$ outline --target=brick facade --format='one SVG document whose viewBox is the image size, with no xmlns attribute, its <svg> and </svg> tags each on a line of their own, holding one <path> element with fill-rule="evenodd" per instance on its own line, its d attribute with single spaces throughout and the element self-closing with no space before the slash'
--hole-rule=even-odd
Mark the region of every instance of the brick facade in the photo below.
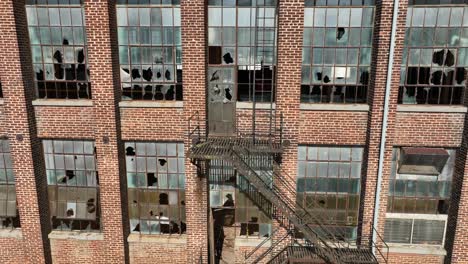
<svg viewBox="0 0 468 264">
<path fill-rule="evenodd" d="M 140 238 L 129 240 L 129 229 L 124 154 L 124 141 L 163 141 L 184 142 L 187 149 L 192 142 L 187 136 L 187 120 L 197 112 L 203 121 L 206 116 L 206 57 L 207 37 L 206 0 L 181 0 L 184 98 L 183 104 L 176 107 L 135 106 L 131 107 L 119 106 L 121 94 L 118 57 L 115 1 L 85 0 L 85 15 L 93 99 L 88 106 L 66 105 L 31 105 L 35 96 L 24 5 L 24 1 L 0 0 L 0 38 L 1 50 L 0 73 L 4 97 L 0 106 L 0 137 L 9 137 L 15 171 L 18 205 L 21 221 L 21 236 L 11 237 L 0 235 L 0 263 L 183 263 L 208 262 L 208 182 L 197 176 L 196 169 L 187 157 L 185 164 L 187 233 L 174 242 Z M 368 239 L 374 213 L 386 81 L 388 77 L 392 80 L 383 172 L 383 181 L 380 202 L 378 232 L 383 235 L 391 162 L 391 154 L 394 146 L 425 146 L 458 148 L 456 171 L 454 177 L 455 186 L 449 224 L 453 231 L 447 233 L 448 242 L 445 247 L 450 254 L 445 263 L 468 263 L 466 237 L 468 206 L 466 200 L 468 181 L 462 176 L 468 174 L 466 161 L 468 127 L 465 113 L 398 112 L 396 103 L 403 46 L 407 0 L 401 0 L 399 5 L 393 75 L 387 76 L 392 18 L 394 1 L 388 0 L 377 1 L 370 90 L 368 95 L 369 111 L 361 110 L 357 111 L 341 110 L 338 104 L 336 110 L 301 110 L 300 101 L 303 13 L 304 5 L 302 0 L 284 0 L 279 3 L 276 113 L 284 114 L 284 138 L 291 142 L 284 152 L 282 167 L 292 178 L 296 177 L 298 145 L 364 145 L 365 153 L 362 174 L 360 221 L 362 234 Z M 100 181 L 102 231 L 98 238 L 88 239 L 47 237 L 51 232 L 47 198 L 45 169 L 41 139 L 86 139 L 95 141 Z M 443 263 L 444 256 L 432 255 L 391 253 L 389 263 Z M 238 131 L 250 130 L 251 109 L 238 109 Z M 239 246 L 236 250 L 238 263 L 242 263 L 244 254 L 254 248 Z"/>
</svg>

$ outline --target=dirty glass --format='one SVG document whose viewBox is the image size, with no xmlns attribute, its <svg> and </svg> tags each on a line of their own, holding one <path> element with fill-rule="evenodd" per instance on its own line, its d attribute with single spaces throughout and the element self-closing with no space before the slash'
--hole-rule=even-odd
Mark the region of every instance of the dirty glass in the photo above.
<svg viewBox="0 0 468 264">
<path fill-rule="evenodd" d="M 93 141 L 68 140 L 43 140 L 43 145 L 48 188 L 49 207 L 52 227 L 55 230 L 67 230 L 98 231 L 101 229 L 100 220 L 99 181 L 94 143 Z"/>
<path fill-rule="evenodd" d="M 9 141 L 6 139 L 0 139 L 0 229 L 5 229 L 20 228 L 20 223 L 19 214 L 17 208 L 16 194 L 15 187 L 15 181 L 13 169 L 13 164 L 11 155 L 10 150 Z"/>
<path fill-rule="evenodd" d="M 463 104 L 464 93 L 468 71 L 468 9 L 467 5 L 453 6 L 443 6 L 431 5 L 422 7 L 417 5 L 415 0 L 415 5 L 407 9 L 406 34 L 404 54 L 402 62 L 398 104 L 431 104 L 450 105 Z"/>
<path fill-rule="evenodd" d="M 162 142 L 125 142 L 126 171 L 128 192 L 128 200 L 130 224 L 130 232 L 134 233 L 149 234 L 181 234 L 186 232 L 185 209 L 185 169 L 184 146 L 182 143 Z"/>
<path fill-rule="evenodd" d="M 349 147 L 343 146 L 337 147 L 315 146 L 298 146 L 297 201 L 306 209 L 313 213 L 319 213 L 324 216 L 326 220 L 330 225 L 355 230 L 357 225 L 361 178 L 361 168 L 363 156 L 363 147 Z"/>
<path fill-rule="evenodd" d="M 260 3 L 240 1 L 236 4 L 230 1 L 210 1 L 208 5 L 208 80 L 211 94 L 215 95 L 222 101 L 260 101 L 269 102 L 274 100 L 276 61 L 276 1 L 268 1 Z M 214 69 L 221 73 L 221 67 L 233 71 L 235 77 L 230 84 L 221 86 L 217 77 L 213 75 Z"/>
<path fill-rule="evenodd" d="M 366 103 L 371 61 L 374 14 L 374 7 L 371 1 L 350 4 L 346 1 L 311 1 L 306 3 L 304 22 L 302 71 L 301 88 L 301 102 L 306 103 Z"/>
<path fill-rule="evenodd" d="M 87 54 L 85 26 L 84 21 L 84 9 L 80 1 L 33 1 L 31 0 L 26 2 L 26 10 L 30 42 L 33 60 L 33 64 L 35 83 L 37 91 L 37 97 L 42 98 L 91 99 L 91 94 L 89 75 L 89 71 Z"/>
<path fill-rule="evenodd" d="M 117 5 L 117 19 L 121 84 L 122 92 L 122 100 L 150 100 L 167 101 L 182 100 L 182 59 L 181 26 L 180 8 L 178 1 L 162 1 L 151 1 L 151 4 L 146 1 L 130 1 L 118 0 Z"/>
<path fill-rule="evenodd" d="M 389 191 L 387 212 L 392 213 L 430 214 L 447 214 L 451 191 L 452 180 L 455 163 L 455 155 L 456 151 L 452 149 L 447 149 L 449 154 L 449 158 L 442 171 L 437 177 L 424 175 L 416 175 L 398 174 L 399 158 L 400 148 L 395 148 L 393 152 L 392 169 L 392 174 L 389 183 Z"/>
</svg>

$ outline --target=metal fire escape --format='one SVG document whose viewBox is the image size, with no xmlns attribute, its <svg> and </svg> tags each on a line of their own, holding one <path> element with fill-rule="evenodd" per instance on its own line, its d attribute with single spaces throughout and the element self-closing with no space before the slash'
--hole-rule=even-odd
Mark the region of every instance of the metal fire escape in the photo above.
<svg viewBox="0 0 468 264">
<path fill-rule="evenodd" d="M 188 119 L 188 134 L 189 140 L 192 144 L 189 149 L 188 156 L 197 168 L 198 176 L 208 178 L 210 163 L 215 160 L 221 160 L 230 163 L 237 172 L 239 178 L 236 187 L 253 201 L 259 209 L 277 221 L 280 227 L 276 230 L 250 253 L 245 256 L 245 263 L 325 263 L 348 264 L 355 263 L 370 264 L 379 263 L 378 258 L 373 253 L 373 248 L 379 255 L 379 259 L 385 263 L 387 258 L 381 247 L 387 245 L 382 241 L 377 243 L 368 239 L 359 242 L 347 240 L 345 233 L 335 229 L 331 229 L 326 224 L 328 220 L 320 214 L 311 213 L 296 202 L 295 196 L 296 192 L 295 180 L 281 169 L 281 159 L 285 143 L 283 139 L 283 122 L 282 115 L 275 110 L 273 105 L 276 69 L 272 66 L 265 66 L 265 62 L 270 53 L 276 53 L 275 41 L 268 40 L 266 24 L 273 22 L 276 26 L 277 20 L 277 14 L 267 14 L 265 8 L 257 7 L 256 11 L 255 28 L 255 40 L 256 46 L 253 58 L 255 66 L 252 83 L 253 87 L 253 108 L 250 116 L 237 113 L 236 134 L 229 136 L 217 136 L 209 135 L 207 121 L 196 112 Z M 272 88 L 269 108 L 256 109 L 256 90 L 263 90 L 266 83 L 271 83 Z M 254 254 L 270 239 L 271 247 L 259 254 Z M 267 67 L 271 67 L 271 75 L 266 71 Z M 302 235 L 303 239 L 296 239 L 298 233 Z M 283 228 L 286 232 L 277 232 Z M 276 39 L 276 29 L 274 39 Z"/>
</svg>

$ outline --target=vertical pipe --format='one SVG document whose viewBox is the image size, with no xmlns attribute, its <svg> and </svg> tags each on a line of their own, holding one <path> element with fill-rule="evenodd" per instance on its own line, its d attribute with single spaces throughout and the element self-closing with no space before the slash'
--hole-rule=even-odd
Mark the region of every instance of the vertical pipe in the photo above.
<svg viewBox="0 0 468 264">
<path fill-rule="evenodd" d="M 389 58 L 387 70 L 387 77 L 385 90 L 384 109 L 381 137 L 379 157 L 377 185 L 375 200 L 373 223 L 374 228 L 372 230 L 372 240 L 375 245 L 377 245 L 377 229 L 379 217 L 380 202 L 380 198 L 382 181 L 385 150 L 387 130 L 389 110 L 390 95 L 391 87 L 391 82 L 394 59 L 393 58 L 394 56 L 396 32 L 398 13 L 399 0 L 394 0 L 392 23 L 391 37 Z M 373 254 L 376 255 L 376 248 L 372 247 Z"/>
</svg>

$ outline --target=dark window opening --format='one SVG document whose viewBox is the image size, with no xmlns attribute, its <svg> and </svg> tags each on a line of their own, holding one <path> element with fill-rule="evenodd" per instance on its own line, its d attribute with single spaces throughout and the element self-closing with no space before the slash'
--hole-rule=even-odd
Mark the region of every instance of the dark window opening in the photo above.
<svg viewBox="0 0 468 264">
<path fill-rule="evenodd" d="M 66 230 L 97 231 L 101 230 L 100 219 L 99 186 L 98 174 L 96 170 L 96 160 L 94 143 L 92 141 L 52 140 L 43 140 L 43 146 L 45 159 L 48 188 L 49 207 L 51 218 L 52 228 L 55 230 Z"/>
<path fill-rule="evenodd" d="M 17 207 L 15 184 L 15 179 L 13 171 L 13 166 L 9 143 L 8 139 L 0 139 L 0 229 L 11 229 L 20 227 L 20 222 L 19 213 Z"/>
<path fill-rule="evenodd" d="M 122 100 L 136 100 L 179 101 L 183 99 L 182 82 L 182 55 L 180 10 L 178 1 L 150 1 L 142 2 L 134 1 L 119 1 L 116 8 L 117 12 L 119 54 Z"/>
<path fill-rule="evenodd" d="M 131 232 L 145 234 L 181 234 L 186 232 L 185 207 L 185 199 L 184 148 L 182 143 L 171 143 L 125 142 L 126 156 L 127 184 L 130 225 Z"/>
<path fill-rule="evenodd" d="M 302 47 L 301 103 L 334 103 L 347 104 L 366 103 L 368 86 L 370 82 L 370 68 L 372 53 L 372 46 L 374 19 L 374 8 L 371 2 L 362 3 L 358 1 L 350 7 L 351 3 L 341 3 L 339 7 L 307 7 L 316 5 L 317 6 L 338 5 L 339 0 L 331 1 L 322 0 L 306 5 L 304 19 L 303 48 Z"/>
<path fill-rule="evenodd" d="M 91 89 L 89 77 L 90 73 L 87 63 L 86 44 L 86 38 L 84 16 L 84 9 L 80 1 L 32 1 L 27 1 L 26 8 L 35 82 L 37 90 L 37 97 L 42 98 L 91 99 Z M 46 5 L 59 5 L 53 7 Z"/>
<path fill-rule="evenodd" d="M 408 8 L 407 15 L 405 43 L 405 49 L 403 55 L 398 104 L 430 104 L 451 105 L 462 104 L 464 100 L 468 68 L 468 47 L 465 40 L 468 36 L 468 19 L 467 15 L 468 9 L 465 5 L 458 5 L 448 6 L 444 3 L 432 0 L 413 0 L 414 4 Z M 432 6 L 417 6 L 425 2 Z M 444 7 L 436 6 L 443 3 Z"/>
</svg>

